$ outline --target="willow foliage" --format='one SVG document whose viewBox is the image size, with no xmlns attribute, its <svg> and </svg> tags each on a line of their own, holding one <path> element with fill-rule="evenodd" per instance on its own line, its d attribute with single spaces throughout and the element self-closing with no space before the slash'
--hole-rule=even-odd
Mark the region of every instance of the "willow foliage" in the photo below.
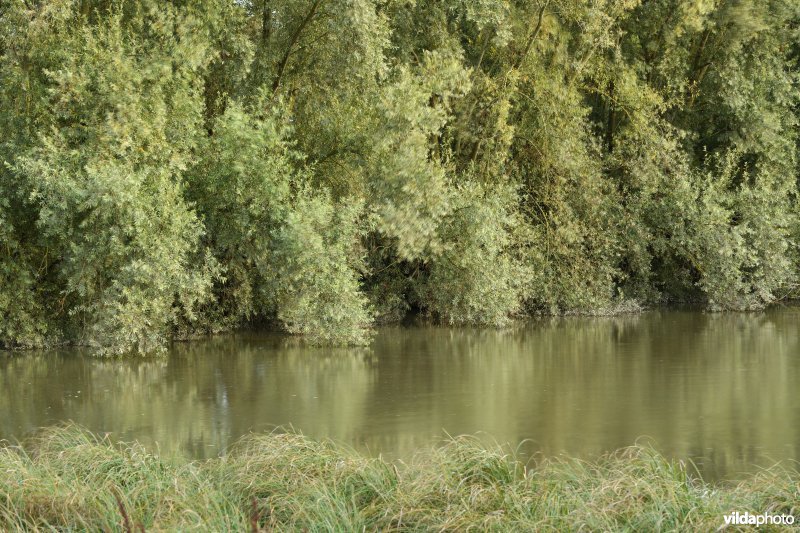
<svg viewBox="0 0 800 533">
<path fill-rule="evenodd" d="M 628 303 L 700 302 L 712 309 L 757 309 L 797 294 L 800 227 L 797 210 L 800 8 L 791 0 L 696 1 L 460 0 L 224 0 L 171 2 L 112 0 L 0 1 L 0 344 L 10 348 L 66 342 L 93 345 L 102 353 L 161 350 L 172 338 L 268 321 L 317 343 L 364 344 L 373 321 L 399 320 L 412 310 L 449 323 L 500 325 L 526 313 L 608 312 Z"/>
</svg>

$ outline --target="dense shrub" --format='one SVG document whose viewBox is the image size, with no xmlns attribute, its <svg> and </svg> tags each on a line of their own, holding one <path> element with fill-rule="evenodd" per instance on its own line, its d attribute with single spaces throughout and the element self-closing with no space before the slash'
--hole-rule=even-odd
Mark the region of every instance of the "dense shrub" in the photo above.
<svg viewBox="0 0 800 533">
<path fill-rule="evenodd" d="M 319 343 L 363 343 L 373 320 L 398 320 L 413 310 L 450 323 L 501 324 L 524 313 L 596 313 L 665 302 L 693 301 L 714 309 L 754 310 L 797 295 L 799 225 L 797 215 L 800 18 L 793 1 L 688 2 L 466 1 L 191 0 L 176 3 L 118 0 L 0 1 L 0 344 L 10 348 L 60 342 L 92 345 L 101 353 L 160 350 L 171 338 L 267 321 Z"/>
</svg>

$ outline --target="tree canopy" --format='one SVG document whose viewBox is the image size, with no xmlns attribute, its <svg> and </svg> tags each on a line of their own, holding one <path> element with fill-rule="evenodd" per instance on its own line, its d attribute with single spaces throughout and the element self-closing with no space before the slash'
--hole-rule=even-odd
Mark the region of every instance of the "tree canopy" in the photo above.
<svg viewBox="0 0 800 533">
<path fill-rule="evenodd" d="M 170 339 L 268 321 L 316 343 L 361 344 L 369 341 L 371 325 L 419 312 L 445 323 L 499 325 L 531 313 L 610 313 L 630 305 L 696 302 L 716 310 L 752 310 L 798 295 L 800 229 L 797 193 L 800 107 L 800 4 L 791 0 L 311 0 L 0 0 L 0 345 L 8 348 L 67 343 L 90 345 L 103 354 L 161 350 Z"/>
</svg>

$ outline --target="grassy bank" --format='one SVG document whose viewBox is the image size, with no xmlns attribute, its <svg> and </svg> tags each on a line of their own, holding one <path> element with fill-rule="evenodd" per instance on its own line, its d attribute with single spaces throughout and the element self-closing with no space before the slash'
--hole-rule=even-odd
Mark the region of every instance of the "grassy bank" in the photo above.
<svg viewBox="0 0 800 533">
<path fill-rule="evenodd" d="M 649 448 L 631 447 L 592 463 L 547 459 L 526 470 L 513 458 L 468 439 L 457 439 L 444 446 L 419 453 L 409 464 L 398 465 L 363 457 L 327 442 L 319 442 L 294 434 L 272 434 L 245 438 L 226 458 L 200 462 L 168 460 L 154 456 L 138 445 L 116 445 L 73 426 L 48 430 L 22 447 L 5 446 L 0 451 L 0 530 L 106 530 L 121 531 L 198 529 L 203 531 L 242 530 L 463 530 L 469 528 L 503 530 L 716 530 L 723 522 L 723 515 L 735 511 L 800 514 L 800 472 L 776 469 L 766 471 L 736 485 L 711 486 L 691 478 L 685 465 L 669 461 Z"/>
</svg>

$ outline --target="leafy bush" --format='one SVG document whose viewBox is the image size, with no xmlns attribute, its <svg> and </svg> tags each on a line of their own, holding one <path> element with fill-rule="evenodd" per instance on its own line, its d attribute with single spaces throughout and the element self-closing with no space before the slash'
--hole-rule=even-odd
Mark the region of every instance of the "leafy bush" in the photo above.
<svg viewBox="0 0 800 533">
<path fill-rule="evenodd" d="M 383 322 L 419 310 L 446 322 L 500 325 L 524 313 L 604 313 L 664 302 L 701 301 L 711 309 L 757 309 L 798 294 L 798 125 L 800 121 L 800 17 L 792 0 L 687 3 L 674 0 L 612 2 L 465 0 L 398 2 L 359 0 L 342 3 L 315 0 L 158 2 L 149 0 L 0 2 L 0 344 L 10 348 L 60 342 L 90 345 L 103 353 L 162 350 L 171 338 L 271 321 L 314 342 L 362 343 L 374 314 Z"/>
<path fill-rule="evenodd" d="M 522 221 L 516 212 L 516 192 L 510 187 L 489 188 L 467 181 L 455 190 L 451 213 L 443 221 L 438 231 L 442 242 L 442 252 L 429 258 L 427 275 L 420 279 L 418 289 L 420 302 L 428 312 L 450 323 L 501 326 L 506 324 L 510 317 L 518 313 L 531 277 L 515 243 Z"/>
</svg>

